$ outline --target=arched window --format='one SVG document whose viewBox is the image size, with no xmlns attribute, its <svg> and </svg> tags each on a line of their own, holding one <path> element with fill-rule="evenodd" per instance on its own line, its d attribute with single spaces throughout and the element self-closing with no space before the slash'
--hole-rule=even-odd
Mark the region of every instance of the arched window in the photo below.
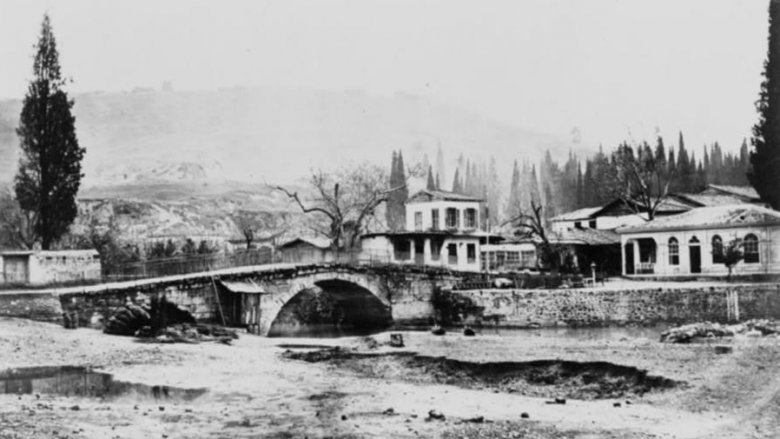
<svg viewBox="0 0 780 439">
<path fill-rule="evenodd" d="M 724 262 L 723 255 L 723 243 L 721 237 L 718 235 L 714 235 L 711 240 L 712 252 L 712 263 L 715 264 Z"/>
<path fill-rule="evenodd" d="M 673 266 L 679 265 L 679 244 L 677 238 L 671 237 L 668 242 L 669 265 L 675 265 Z"/>
<path fill-rule="evenodd" d="M 744 251 L 744 263 L 759 263 L 759 245 L 758 238 L 753 234 L 749 234 L 745 236 L 744 241 L 743 247 Z"/>
</svg>

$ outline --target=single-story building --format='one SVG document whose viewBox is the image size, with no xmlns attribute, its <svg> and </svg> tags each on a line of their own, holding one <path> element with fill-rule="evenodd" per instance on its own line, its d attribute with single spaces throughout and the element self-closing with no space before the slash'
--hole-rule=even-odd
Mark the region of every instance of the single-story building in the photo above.
<svg viewBox="0 0 780 439">
<path fill-rule="evenodd" d="M 3 276 L 3 283 L 7 284 L 30 285 L 44 285 L 54 283 L 101 279 L 101 263 L 99 253 L 94 250 L 69 250 L 53 251 L 31 250 L 0 251 L 0 270 Z"/>
<path fill-rule="evenodd" d="M 613 230 L 606 230 L 585 228 L 581 229 L 575 228 L 552 233 L 549 237 L 550 242 L 556 246 L 568 248 L 570 254 L 574 256 L 573 262 L 576 269 L 584 274 L 590 274 L 592 265 L 600 273 L 607 275 L 619 275 L 621 271 L 620 260 L 620 236 Z"/>
<path fill-rule="evenodd" d="M 334 253 L 332 249 L 330 240 L 326 238 L 312 237 L 298 237 L 282 244 L 277 248 L 282 262 L 289 263 L 313 263 L 330 262 L 334 261 Z"/>
<path fill-rule="evenodd" d="M 733 271 L 734 275 L 763 274 L 780 274 L 780 212 L 755 204 L 736 204 L 697 208 L 678 215 L 656 219 L 646 223 L 617 229 L 621 241 L 622 257 L 622 274 L 629 276 L 663 277 L 702 276 L 724 276 L 728 274 L 728 269 L 717 254 L 713 254 L 713 249 L 737 239 L 741 240 L 744 259 L 737 264 Z"/>
<path fill-rule="evenodd" d="M 538 260 L 536 246 L 535 242 L 530 241 L 522 241 L 482 245 L 480 248 L 481 254 L 481 271 L 486 272 L 498 272 L 515 271 L 529 269 L 534 269 L 538 267 Z"/>
</svg>

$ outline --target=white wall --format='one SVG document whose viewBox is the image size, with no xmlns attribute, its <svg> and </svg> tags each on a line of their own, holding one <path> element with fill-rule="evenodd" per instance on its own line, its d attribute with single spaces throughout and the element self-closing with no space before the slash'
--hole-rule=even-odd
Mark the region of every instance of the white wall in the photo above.
<svg viewBox="0 0 780 439">
<path fill-rule="evenodd" d="M 653 238 L 656 243 L 656 262 L 654 271 L 656 276 L 679 276 L 702 275 L 723 276 L 728 274 L 728 268 L 722 263 L 712 263 L 712 238 L 715 234 L 720 236 L 725 246 L 734 238 L 743 238 L 751 232 L 759 238 L 759 263 L 747 263 L 740 261 L 734 268 L 732 274 L 757 274 L 780 273 L 780 227 L 752 227 L 730 228 L 684 231 L 670 231 L 646 233 L 621 234 L 621 256 L 624 260 L 625 266 L 625 244 L 630 240 L 635 240 L 641 238 Z M 701 273 L 691 273 L 689 240 L 694 237 L 698 238 L 701 256 Z M 674 236 L 679 242 L 679 256 L 680 264 L 676 266 L 669 265 L 668 240 Z M 623 273 L 627 272 L 624 266 Z M 635 263 L 639 262 L 635 257 Z"/>
<path fill-rule="evenodd" d="M 422 202 L 408 203 L 406 206 L 406 230 L 412 231 L 417 230 L 429 230 L 433 229 L 432 218 L 432 211 L 438 208 L 439 214 L 439 219 L 438 230 L 445 230 L 446 212 L 446 208 L 454 208 L 458 209 L 459 221 L 459 230 L 463 231 L 472 229 L 466 229 L 465 224 L 465 213 L 466 209 L 475 209 L 476 213 L 476 229 L 480 228 L 481 221 L 480 202 L 454 201 L 432 201 L 430 202 Z M 415 213 L 422 212 L 422 229 L 415 228 Z"/>
</svg>

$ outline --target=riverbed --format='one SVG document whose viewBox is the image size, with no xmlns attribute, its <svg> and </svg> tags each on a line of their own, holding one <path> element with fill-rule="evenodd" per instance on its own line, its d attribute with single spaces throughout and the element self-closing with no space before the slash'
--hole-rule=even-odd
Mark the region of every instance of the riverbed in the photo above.
<svg viewBox="0 0 780 439">
<path fill-rule="evenodd" d="M 110 375 L 112 380 L 132 384 L 110 394 L 61 395 L 15 387 L 14 392 L 0 395 L 0 437 L 122 438 L 319 437 L 431 437 L 624 438 L 676 437 L 683 438 L 780 437 L 780 347 L 776 338 L 739 338 L 686 345 L 661 344 L 656 337 L 657 330 L 629 329 L 622 331 L 577 330 L 481 331 L 473 338 L 454 330 L 440 337 L 421 331 L 402 331 L 405 347 L 390 348 L 388 331 L 366 336 L 330 338 L 265 338 L 243 333 L 232 345 L 213 343 L 187 344 L 150 344 L 89 329 L 66 330 L 57 325 L 16 319 L 0 319 L 0 370 L 38 366 L 79 366 Z M 513 374 L 510 380 L 482 380 L 484 363 L 522 365 L 541 361 L 545 364 L 606 364 L 620 366 L 596 378 L 614 378 L 617 371 L 639 371 L 675 383 L 671 386 L 648 387 L 640 392 L 618 386 L 612 393 L 576 393 L 573 382 L 532 383 L 527 385 L 515 381 L 539 374 Z M 297 354 L 335 348 L 349 355 L 338 360 L 308 361 Z M 730 354 L 718 354 L 713 347 L 726 344 L 734 348 Z M 466 365 L 464 369 L 431 369 L 429 365 Z"/>
</svg>

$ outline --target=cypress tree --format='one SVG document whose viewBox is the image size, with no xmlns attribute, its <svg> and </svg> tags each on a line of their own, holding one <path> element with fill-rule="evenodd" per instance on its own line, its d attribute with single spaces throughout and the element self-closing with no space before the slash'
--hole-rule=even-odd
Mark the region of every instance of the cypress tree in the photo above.
<svg viewBox="0 0 780 439">
<path fill-rule="evenodd" d="M 71 112 L 73 104 L 63 89 L 66 82 L 61 76 L 58 51 L 48 15 L 44 15 L 40 37 L 37 43 L 33 69 L 34 77 L 30 83 L 23 103 L 19 125 L 16 131 L 20 141 L 21 155 L 14 186 L 17 201 L 22 209 L 33 214 L 34 231 L 43 249 L 47 249 L 68 230 L 77 214 L 76 196 L 82 179 L 81 164 L 85 150 L 79 146 L 75 130 L 75 119 Z"/>
<path fill-rule="evenodd" d="M 452 192 L 457 193 L 462 193 L 463 191 L 458 168 L 456 168 L 454 176 L 452 188 Z"/>
<path fill-rule="evenodd" d="M 509 220 L 519 217 L 522 208 L 521 192 L 520 173 L 517 161 L 515 160 L 514 162 L 509 191 L 509 197 L 506 209 L 506 214 Z"/>
<path fill-rule="evenodd" d="M 427 182 L 426 189 L 429 190 L 436 190 L 436 184 L 434 180 L 432 169 L 432 168 L 429 164 L 428 169 Z"/>
<path fill-rule="evenodd" d="M 751 167 L 747 175 L 750 183 L 760 195 L 762 200 L 775 209 L 780 209 L 780 55 L 780 0 L 770 0 L 769 7 L 769 24 L 768 51 L 763 73 L 764 79 L 760 86 L 759 100 L 755 103 L 760 118 L 754 126 L 752 140 L 753 149 L 750 154 L 750 161 Z"/>
<path fill-rule="evenodd" d="M 396 172 L 397 184 L 391 188 L 400 188 L 392 193 L 395 197 L 396 211 L 395 211 L 397 227 L 399 229 L 404 228 L 406 216 L 405 213 L 405 204 L 408 198 L 409 193 L 406 179 L 405 168 L 402 152 L 400 149 L 398 152 L 397 171 Z"/>
<path fill-rule="evenodd" d="M 395 207 L 396 197 L 391 193 L 385 207 L 385 217 L 387 226 L 391 230 L 396 230 L 396 221 L 395 217 L 396 205 Z M 396 187 L 398 183 L 398 177 L 397 172 L 398 166 L 398 157 L 396 151 L 392 151 L 392 155 L 389 182 L 389 187 Z"/>
</svg>

